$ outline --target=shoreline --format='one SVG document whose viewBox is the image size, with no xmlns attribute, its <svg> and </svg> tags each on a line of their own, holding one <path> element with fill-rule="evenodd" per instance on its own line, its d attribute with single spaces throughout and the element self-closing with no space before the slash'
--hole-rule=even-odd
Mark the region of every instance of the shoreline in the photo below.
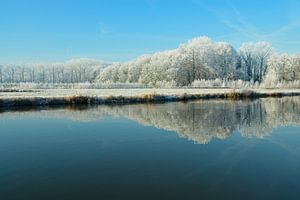
<svg viewBox="0 0 300 200">
<path fill-rule="evenodd" d="M 30 106 L 37 107 L 67 105 L 116 105 L 142 103 L 157 103 L 181 101 L 208 99 L 240 100 L 245 99 L 253 99 L 273 97 L 300 96 L 300 89 L 246 89 L 248 90 L 240 89 L 44 89 L 42 90 L 35 90 L 24 92 L 20 91 L 8 92 L 0 92 L 0 108 L 26 107 Z"/>
</svg>

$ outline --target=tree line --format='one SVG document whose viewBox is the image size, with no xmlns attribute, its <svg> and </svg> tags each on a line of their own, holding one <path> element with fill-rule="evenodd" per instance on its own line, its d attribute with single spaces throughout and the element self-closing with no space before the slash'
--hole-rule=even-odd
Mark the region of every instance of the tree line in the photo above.
<svg viewBox="0 0 300 200">
<path fill-rule="evenodd" d="M 225 81 L 236 80 L 240 80 L 251 83 L 262 84 L 271 86 L 279 82 L 285 81 L 290 82 L 300 80 L 300 54 L 292 55 L 276 53 L 269 42 L 251 42 L 242 44 L 240 48 L 236 50 L 233 46 L 225 42 L 215 42 L 207 37 L 199 37 L 182 44 L 176 49 L 142 56 L 134 60 L 120 63 L 107 63 L 91 59 L 76 59 L 60 63 L 32 64 L 20 64 L 0 65 L 0 83 L 20 83 L 24 82 L 41 83 L 81 83 L 85 82 L 96 83 L 109 83 L 128 84 L 135 83 L 153 87 L 158 87 L 164 83 L 170 84 L 176 87 L 189 86 L 200 80 L 220 80 Z"/>
<path fill-rule="evenodd" d="M 31 64 L 14 64 L 0 65 L 0 83 L 62 83 L 76 83 L 89 82 L 93 81 L 98 74 L 100 69 L 108 65 L 106 63 L 95 60 L 89 59 L 74 59 L 66 62 L 56 63 L 45 63 L 37 64 L 39 63 Z"/>
<path fill-rule="evenodd" d="M 197 80 L 211 80 L 215 79 L 230 80 L 239 80 L 248 81 L 254 83 L 258 83 L 280 81 L 294 81 L 300 79 L 300 55 L 279 54 L 274 51 L 271 44 L 266 42 L 262 42 L 252 43 L 254 42 L 244 43 L 237 51 L 231 44 L 224 42 L 213 42 L 209 37 L 200 37 L 191 40 L 174 50 L 156 53 L 152 55 L 147 55 L 140 57 L 135 60 L 123 63 L 114 64 L 101 70 L 96 80 L 100 82 L 110 81 L 123 83 L 138 82 L 148 85 L 155 86 L 162 81 L 175 83 L 178 86 L 185 86 L 190 85 Z"/>
</svg>

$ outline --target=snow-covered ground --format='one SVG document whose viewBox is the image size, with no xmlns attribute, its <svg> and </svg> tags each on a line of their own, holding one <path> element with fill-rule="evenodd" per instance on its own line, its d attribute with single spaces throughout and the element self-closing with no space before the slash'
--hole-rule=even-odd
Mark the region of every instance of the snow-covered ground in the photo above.
<svg viewBox="0 0 300 200">
<path fill-rule="evenodd" d="M 25 98 L 61 98 L 77 96 L 106 98 L 109 97 L 137 97 L 147 95 L 175 96 L 186 95 L 206 95 L 223 94 L 242 93 L 251 91 L 256 93 L 263 94 L 300 94 L 300 89 L 251 89 L 247 90 L 239 89 L 44 89 L 42 90 L 31 90 L 24 92 L 0 92 L 0 99 Z"/>
<path fill-rule="evenodd" d="M 279 94 L 277 93 L 286 94 L 300 94 L 300 89 L 252 89 L 248 90 L 238 89 L 45 89 L 43 90 L 31 90 L 23 92 L 0 92 L 0 99 L 25 98 L 54 98 L 61 97 L 61 98 L 74 96 L 95 97 L 107 98 L 108 97 L 137 97 L 147 95 L 175 96 L 186 95 L 206 95 L 239 93 L 247 92 L 252 91 L 256 93 L 265 94 Z"/>
<path fill-rule="evenodd" d="M 141 97 L 146 95 L 169 96 L 194 95 L 207 95 L 224 94 L 241 93 L 254 92 L 260 94 L 280 94 L 293 95 L 300 94 L 300 89 L 251 89 L 247 90 L 239 89 L 44 89 L 42 90 L 31 90 L 23 92 L 0 92 L 0 100 L 10 99 L 14 99 L 47 98 L 62 98 L 78 96 L 87 97 L 107 98 L 112 97 Z"/>
</svg>

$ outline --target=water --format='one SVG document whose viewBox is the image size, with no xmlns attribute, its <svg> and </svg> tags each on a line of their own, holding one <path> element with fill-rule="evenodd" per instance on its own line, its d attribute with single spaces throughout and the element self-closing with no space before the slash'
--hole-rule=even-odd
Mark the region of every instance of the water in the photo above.
<svg viewBox="0 0 300 200">
<path fill-rule="evenodd" d="M 88 108 L 60 108 L 41 110 L 1 111 L 0 116 L 0 198 L 5 200 L 14 199 L 42 200 L 47 199 L 63 200 L 74 199 L 233 199 L 300 199 L 300 127 L 300 97 L 279 99 L 264 99 L 253 101 L 199 101 L 184 103 L 151 104 L 116 106 L 103 106 Z"/>
</svg>

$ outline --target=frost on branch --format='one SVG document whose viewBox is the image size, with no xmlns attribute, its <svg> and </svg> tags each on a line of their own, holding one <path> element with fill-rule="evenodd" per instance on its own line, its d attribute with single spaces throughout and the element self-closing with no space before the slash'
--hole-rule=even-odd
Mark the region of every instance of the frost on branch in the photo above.
<svg viewBox="0 0 300 200">
<path fill-rule="evenodd" d="M 231 45 L 225 42 L 215 42 L 207 37 L 199 37 L 193 39 L 173 50 L 155 53 L 151 55 L 145 55 L 131 61 L 120 63 L 107 63 L 91 59 L 78 59 L 60 63 L 32 64 L 20 64 L 0 65 L 0 83 L 4 84 L 27 83 L 31 83 L 44 85 L 57 84 L 79 84 L 86 83 L 93 84 L 94 89 L 96 86 L 114 88 L 125 84 L 123 88 L 127 88 L 136 85 L 144 87 L 157 87 L 170 88 L 186 86 L 201 87 L 207 87 L 212 85 L 214 87 L 264 87 L 270 88 L 279 87 L 299 87 L 300 73 L 300 55 L 277 54 L 273 49 L 270 43 L 262 42 L 255 43 L 251 42 L 245 43 L 237 50 Z"/>
</svg>

